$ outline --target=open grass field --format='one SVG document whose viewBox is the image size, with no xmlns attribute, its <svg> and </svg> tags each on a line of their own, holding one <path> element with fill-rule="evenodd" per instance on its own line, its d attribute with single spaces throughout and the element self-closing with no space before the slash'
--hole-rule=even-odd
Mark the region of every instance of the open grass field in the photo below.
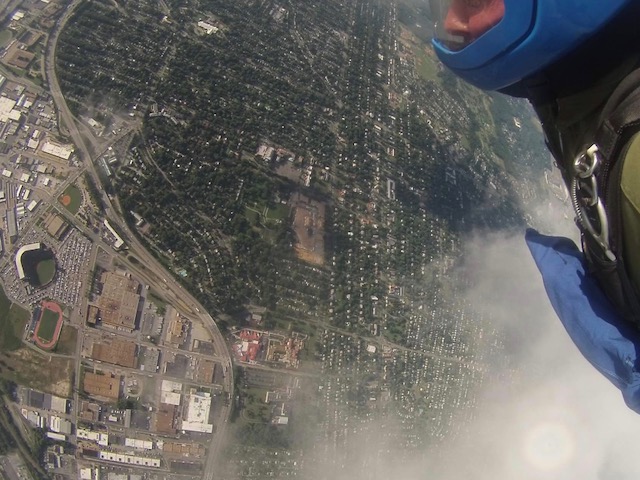
<svg viewBox="0 0 640 480">
<path fill-rule="evenodd" d="M 74 185 L 70 185 L 63 193 L 59 198 L 59 202 L 71 213 L 75 215 L 79 210 L 82 200 L 82 195 L 80 190 Z"/>
<path fill-rule="evenodd" d="M 288 206 L 282 204 L 278 204 L 271 208 L 264 205 L 255 204 L 257 205 L 245 206 L 245 216 L 252 226 L 261 226 L 269 227 L 269 223 L 279 223 L 284 220 L 289 216 L 290 210 Z"/>
<path fill-rule="evenodd" d="M 78 333 L 77 329 L 68 325 L 64 325 L 60 334 L 58 342 L 56 346 L 56 352 L 61 354 L 68 355 L 75 355 Z"/>
<path fill-rule="evenodd" d="M 275 207 L 267 209 L 266 216 L 267 219 L 276 220 L 282 220 L 286 219 L 289 214 L 289 208 L 285 205 L 281 204 L 277 204 Z"/>
<path fill-rule="evenodd" d="M 256 226 L 259 224 L 260 218 L 260 213 L 257 211 L 251 208 L 247 207 L 245 207 L 245 216 L 252 226 Z"/>
<path fill-rule="evenodd" d="M 54 277 L 56 264 L 54 259 L 48 259 L 38 263 L 36 268 L 38 279 L 40 285 L 46 285 L 52 281 Z"/>
<path fill-rule="evenodd" d="M 150 290 L 147 294 L 147 300 L 154 304 L 157 308 L 162 310 L 164 311 L 166 310 L 167 302 L 161 298 L 160 294 L 154 291 Z"/>
<path fill-rule="evenodd" d="M 418 45 L 416 44 L 413 51 L 416 59 L 416 69 L 419 76 L 425 80 L 438 81 L 438 67 L 437 60 L 427 54 L 424 46 Z"/>
<path fill-rule="evenodd" d="M 10 41 L 12 40 L 13 36 L 11 31 L 7 29 L 4 29 L 0 31 L 0 47 L 4 47 L 9 44 Z"/>
<path fill-rule="evenodd" d="M 410 52 L 410 60 L 413 60 L 418 74 L 423 80 L 439 82 L 439 63 L 430 45 L 424 40 L 418 37 L 410 28 L 402 27 L 401 32 L 401 42 L 408 52 Z"/>
<path fill-rule="evenodd" d="M 22 346 L 22 336 L 26 325 L 29 320 L 30 315 L 28 311 L 13 303 L 7 298 L 1 287 L 0 290 L 0 351 L 12 351 L 16 350 Z"/>
<path fill-rule="evenodd" d="M 262 388 L 247 387 L 246 389 L 243 389 L 243 406 L 240 417 L 242 423 L 267 423 L 270 418 L 268 405 L 264 403 L 267 391 L 266 389 Z"/>
</svg>

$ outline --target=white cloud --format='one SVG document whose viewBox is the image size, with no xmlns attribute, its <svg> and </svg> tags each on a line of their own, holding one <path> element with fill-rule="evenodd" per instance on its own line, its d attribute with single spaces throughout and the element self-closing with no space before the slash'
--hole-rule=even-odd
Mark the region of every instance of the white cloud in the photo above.
<svg viewBox="0 0 640 480">
<path fill-rule="evenodd" d="M 471 301 L 488 309 L 492 317 L 508 335 L 507 355 L 503 365 L 491 366 L 511 373 L 509 381 L 486 385 L 474 424 L 469 426 L 468 434 L 451 442 L 430 461 L 437 474 L 429 478 L 448 479 L 471 478 L 475 480 L 546 479 L 614 480 L 640 477 L 640 460 L 636 447 L 640 430 L 640 416 L 627 408 L 619 392 L 582 357 L 566 333 L 549 304 L 539 275 L 526 247 L 522 232 L 507 234 L 494 233 L 475 237 L 469 241 L 466 269 L 476 280 L 474 289 L 469 292 Z"/>
</svg>

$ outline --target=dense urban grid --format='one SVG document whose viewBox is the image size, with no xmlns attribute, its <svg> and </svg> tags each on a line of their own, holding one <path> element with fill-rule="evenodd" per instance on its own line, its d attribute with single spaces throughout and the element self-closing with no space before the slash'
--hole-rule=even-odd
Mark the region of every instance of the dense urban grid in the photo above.
<svg viewBox="0 0 640 480">
<path fill-rule="evenodd" d="M 530 181 L 549 166 L 537 126 L 527 105 L 499 95 L 485 95 L 464 85 L 440 67 L 429 44 L 432 23 L 425 2 L 414 0 L 238 0 L 16 0 L 2 2 L 0 73 L 0 211 L 3 215 L 1 273 L 5 296 L 0 297 L 0 376 L 4 393 L 0 419 L 0 468 L 9 478 L 249 478 L 375 478 L 382 464 L 400 463 L 464 432 L 464 426 L 474 414 L 478 389 L 492 378 L 491 364 L 502 356 L 503 338 L 488 314 L 464 297 L 470 281 L 461 269 L 463 236 L 472 230 L 524 224 L 519 202 L 542 198 L 547 187 Z"/>
</svg>

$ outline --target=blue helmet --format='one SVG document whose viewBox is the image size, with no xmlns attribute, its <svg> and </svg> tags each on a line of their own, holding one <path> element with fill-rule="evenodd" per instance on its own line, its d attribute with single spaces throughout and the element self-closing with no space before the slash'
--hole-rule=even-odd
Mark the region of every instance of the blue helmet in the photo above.
<svg viewBox="0 0 640 480">
<path fill-rule="evenodd" d="M 498 90 L 514 84 L 540 71 L 571 52 L 596 33 L 621 12 L 624 7 L 639 0 L 431 0 L 431 9 L 437 20 L 433 46 L 440 60 L 457 75 L 469 83 L 486 90 Z"/>
</svg>

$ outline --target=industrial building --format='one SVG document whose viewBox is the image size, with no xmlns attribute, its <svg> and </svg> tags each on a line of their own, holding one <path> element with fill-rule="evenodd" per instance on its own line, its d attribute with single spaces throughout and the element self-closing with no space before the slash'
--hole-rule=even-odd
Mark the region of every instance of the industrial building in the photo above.
<svg viewBox="0 0 640 480">
<path fill-rule="evenodd" d="M 140 283 L 130 277 L 116 273 L 110 272 L 104 272 L 101 277 L 101 281 L 103 285 L 102 292 L 98 301 L 98 307 L 100 312 L 100 316 L 103 325 L 124 331 L 131 332 L 135 329 L 137 312 L 140 299 Z"/>
<path fill-rule="evenodd" d="M 62 217 L 54 213 L 50 213 L 44 220 L 43 225 L 49 235 L 57 240 L 59 240 L 63 237 L 67 230 L 69 226 Z"/>
<path fill-rule="evenodd" d="M 185 396 L 187 397 L 186 411 L 182 421 L 181 428 L 184 431 L 191 431 L 203 433 L 212 433 L 213 429 L 213 425 L 208 423 L 209 416 L 211 405 L 211 394 L 208 392 L 200 392 L 192 388 L 189 394 Z"/>
<path fill-rule="evenodd" d="M 113 400 L 117 400 L 120 394 L 121 378 L 122 377 L 111 374 L 99 374 L 85 371 L 83 383 L 83 389 L 88 394 Z"/>
<path fill-rule="evenodd" d="M 46 154 L 59 160 L 69 160 L 74 151 L 73 145 L 64 145 L 53 141 L 49 139 L 41 146 L 41 152 Z"/>
<path fill-rule="evenodd" d="M 44 410 L 55 411 L 61 413 L 68 413 L 68 400 L 64 398 L 26 388 L 20 388 L 18 391 L 18 395 L 21 403 L 30 407 Z"/>
<path fill-rule="evenodd" d="M 137 345 L 133 342 L 117 338 L 107 339 L 100 343 L 97 342 L 93 344 L 92 353 L 92 358 L 100 361 L 125 367 L 132 368 L 136 368 L 136 359 Z"/>
</svg>

